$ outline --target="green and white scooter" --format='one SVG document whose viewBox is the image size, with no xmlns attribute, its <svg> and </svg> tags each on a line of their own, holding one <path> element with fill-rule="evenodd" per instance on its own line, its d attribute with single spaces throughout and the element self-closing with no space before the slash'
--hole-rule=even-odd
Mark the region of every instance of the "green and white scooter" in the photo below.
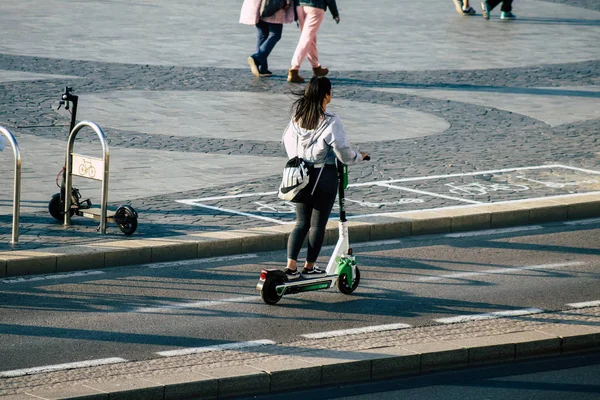
<svg viewBox="0 0 600 400">
<path fill-rule="evenodd" d="M 290 280 L 283 271 L 276 269 L 265 269 L 261 271 L 260 277 L 257 287 L 264 302 L 271 305 L 275 304 L 285 295 L 330 288 L 336 285 L 342 294 L 351 294 L 358 287 L 360 280 L 360 273 L 356 261 L 349 244 L 349 237 L 346 216 L 344 191 L 348 185 L 347 166 L 338 161 L 337 165 L 339 180 L 338 196 L 339 206 L 339 238 L 327 266 L 325 275 L 314 277 L 302 277 Z M 369 159 L 368 155 L 365 160 Z"/>
</svg>

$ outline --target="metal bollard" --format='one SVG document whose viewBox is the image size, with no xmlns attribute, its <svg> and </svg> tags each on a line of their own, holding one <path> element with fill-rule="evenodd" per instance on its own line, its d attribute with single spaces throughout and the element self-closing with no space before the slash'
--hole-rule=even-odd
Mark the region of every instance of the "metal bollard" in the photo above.
<svg viewBox="0 0 600 400">
<path fill-rule="evenodd" d="M 14 175 L 14 185 L 13 208 L 12 237 L 11 244 L 17 244 L 18 242 L 19 229 L 20 207 L 21 174 L 21 168 L 22 162 L 18 144 L 13 134 L 7 129 L 1 126 L 0 127 L 0 131 L 9 142 L 13 149 L 15 162 Z M 3 150 L 5 144 L 0 141 L 0 151 Z M 0 140 L 4 137 L 0 136 Z"/>
</svg>

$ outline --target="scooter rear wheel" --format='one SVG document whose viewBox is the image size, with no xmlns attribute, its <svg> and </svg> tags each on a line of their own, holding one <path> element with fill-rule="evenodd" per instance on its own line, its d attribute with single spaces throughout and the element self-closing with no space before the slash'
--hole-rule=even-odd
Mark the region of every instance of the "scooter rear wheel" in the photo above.
<svg viewBox="0 0 600 400">
<path fill-rule="evenodd" d="M 131 206 L 124 205 L 117 208 L 114 217 L 115 222 L 118 224 L 120 230 L 126 235 L 132 235 L 136 231 L 137 227 L 137 213 Z"/>
<path fill-rule="evenodd" d="M 344 294 L 349 294 L 353 293 L 358 286 L 360 281 L 360 272 L 358 267 L 355 267 L 355 278 L 351 286 L 349 283 L 346 274 L 341 274 L 337 282 L 337 285 L 340 292 Z"/>
<path fill-rule="evenodd" d="M 277 294 L 276 286 L 283 284 L 283 279 L 279 278 L 270 278 L 265 282 L 260 292 L 261 297 L 266 304 L 273 305 L 279 302 L 282 296 Z"/>
</svg>

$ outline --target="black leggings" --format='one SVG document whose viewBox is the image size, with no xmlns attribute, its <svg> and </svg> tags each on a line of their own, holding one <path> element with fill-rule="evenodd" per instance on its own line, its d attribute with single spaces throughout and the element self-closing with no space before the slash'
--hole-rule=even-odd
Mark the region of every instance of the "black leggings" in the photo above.
<svg viewBox="0 0 600 400">
<path fill-rule="evenodd" d="M 336 193 L 326 193 L 317 189 L 307 202 L 300 203 L 296 203 L 296 225 L 289 237 L 287 249 L 288 259 L 297 260 L 301 247 L 308 233 L 308 248 L 306 262 L 315 262 L 319 255 L 324 239 L 327 223 L 336 197 Z"/>
</svg>

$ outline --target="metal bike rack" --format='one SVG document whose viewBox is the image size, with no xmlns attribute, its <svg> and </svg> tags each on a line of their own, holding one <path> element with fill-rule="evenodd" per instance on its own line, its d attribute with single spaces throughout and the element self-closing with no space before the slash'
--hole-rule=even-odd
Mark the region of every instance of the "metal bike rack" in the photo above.
<svg viewBox="0 0 600 400">
<path fill-rule="evenodd" d="M 12 236 L 11 244 L 18 244 L 19 227 L 20 209 L 21 174 L 22 162 L 18 144 L 13 134 L 7 129 L 1 126 L 0 127 L 0 131 L 9 141 L 13 149 L 15 162 L 14 173 L 14 186 L 13 209 Z"/>
<path fill-rule="evenodd" d="M 107 203 L 109 168 L 109 150 L 105 135 L 102 129 L 95 123 L 88 121 L 82 121 L 73 128 L 69 136 L 66 156 L 65 191 L 66 194 L 64 204 L 64 226 L 71 225 L 71 214 L 69 211 L 71 207 L 72 174 L 78 176 L 89 179 L 98 180 L 102 182 L 102 187 L 100 211 L 100 233 L 106 234 L 107 210 Z M 73 148 L 75 139 L 79 131 L 86 126 L 91 128 L 98 136 L 101 142 L 103 150 L 103 157 L 102 159 L 85 156 L 73 153 Z M 75 170 L 72 165 L 76 166 Z"/>
</svg>

